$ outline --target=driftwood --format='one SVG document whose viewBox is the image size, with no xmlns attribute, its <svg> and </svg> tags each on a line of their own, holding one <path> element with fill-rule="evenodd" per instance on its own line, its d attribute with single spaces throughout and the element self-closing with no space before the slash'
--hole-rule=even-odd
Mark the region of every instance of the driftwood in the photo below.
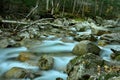
<svg viewBox="0 0 120 80">
<path fill-rule="evenodd" d="M 21 21 L 7 20 L 0 20 L 1 23 L 13 24 L 22 25 L 26 25 L 22 27 L 26 28 L 25 30 L 22 31 L 28 30 L 26 29 L 31 26 L 34 25 L 40 25 L 38 26 L 45 25 L 50 25 L 54 27 L 61 27 L 65 25 L 59 25 L 54 23 L 50 23 L 49 20 L 53 20 L 53 18 L 46 18 L 42 19 L 34 21 Z M 18 26 L 17 25 L 17 27 L 18 27 Z"/>
</svg>

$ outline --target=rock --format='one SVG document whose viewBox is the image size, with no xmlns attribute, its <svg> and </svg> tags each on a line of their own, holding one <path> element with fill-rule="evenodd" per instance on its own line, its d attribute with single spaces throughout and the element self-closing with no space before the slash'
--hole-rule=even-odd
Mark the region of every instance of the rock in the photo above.
<svg viewBox="0 0 120 80">
<path fill-rule="evenodd" d="M 55 18 L 54 23 L 59 25 L 63 25 L 63 23 L 61 19 L 56 19 Z"/>
<path fill-rule="evenodd" d="M 38 64 L 39 68 L 43 70 L 47 70 L 52 69 L 54 64 L 54 60 L 53 57 L 45 55 L 41 56 L 38 62 Z"/>
<path fill-rule="evenodd" d="M 0 33 L 2 33 L 3 32 L 0 28 Z"/>
<path fill-rule="evenodd" d="M 14 67 L 12 68 L 5 73 L 5 78 L 10 79 L 16 79 L 25 78 L 26 74 L 27 74 L 25 69 L 24 68 Z"/>
<path fill-rule="evenodd" d="M 109 41 L 105 40 L 98 40 L 98 45 L 100 46 L 104 46 L 110 43 Z"/>
<path fill-rule="evenodd" d="M 78 23 L 73 26 L 75 27 L 77 31 L 84 31 L 88 29 L 89 28 L 89 24 L 88 26 L 86 22 L 80 22 L 82 23 Z M 86 23 L 86 24 L 85 25 L 85 23 Z"/>
<path fill-rule="evenodd" d="M 91 53 L 89 53 L 84 55 L 76 57 L 69 62 L 67 66 L 67 71 L 65 72 L 69 75 L 68 76 L 67 80 L 108 80 L 108 78 L 109 78 L 120 75 L 119 69 L 120 70 L 119 64 L 115 64 L 105 61 L 101 58 L 98 56 Z"/>
<path fill-rule="evenodd" d="M 66 80 L 88 80 L 89 79 L 91 75 L 94 76 L 98 74 L 99 73 L 98 68 L 99 65 L 102 66 L 104 62 L 100 57 L 91 53 L 88 53 L 88 54 L 77 57 L 73 59 L 68 63 L 67 68 L 68 79 Z"/>
<path fill-rule="evenodd" d="M 82 34 L 84 35 L 79 35 L 75 36 L 75 38 L 74 39 L 78 41 L 87 40 L 93 41 L 97 41 L 97 39 L 95 38 L 96 37 L 91 34 Z"/>
<path fill-rule="evenodd" d="M 16 46 L 16 42 L 12 39 L 8 38 L 9 39 L 4 39 L 0 40 L 0 48 L 5 48 L 12 47 Z"/>
<path fill-rule="evenodd" d="M 20 43 L 21 46 L 24 46 L 28 48 L 28 49 L 32 48 L 41 44 L 41 41 L 40 40 L 30 39 L 23 39 Z"/>
<path fill-rule="evenodd" d="M 0 41 L 0 48 L 6 48 L 9 44 L 8 40 L 7 39 L 3 39 L 1 40 Z"/>
<path fill-rule="evenodd" d="M 114 21 L 116 20 L 103 20 L 103 21 L 102 25 L 106 27 L 111 27 L 112 28 L 116 27 L 120 27 L 119 20 L 118 18 L 118 20 Z"/>
<path fill-rule="evenodd" d="M 106 34 L 104 34 L 99 38 L 102 40 L 106 40 L 112 42 L 116 42 L 120 43 L 120 32 L 116 33 Z"/>
<path fill-rule="evenodd" d="M 112 32 L 108 29 L 100 26 L 99 27 L 93 23 L 91 23 L 91 28 L 92 34 L 94 34 L 99 36 L 103 34 L 107 34 Z"/>
<path fill-rule="evenodd" d="M 107 80 L 120 80 L 120 76 L 116 77 L 113 77 Z"/>
<path fill-rule="evenodd" d="M 34 27 L 30 27 L 28 28 L 28 32 L 33 35 L 37 35 L 39 31 L 39 28 L 35 26 Z"/>
<path fill-rule="evenodd" d="M 74 27 L 75 27 L 77 31 L 85 31 L 89 29 L 90 29 L 90 24 L 86 21 L 82 21 L 84 22 L 80 22 L 74 25 Z"/>
<path fill-rule="evenodd" d="M 23 62 L 26 61 L 35 59 L 37 57 L 33 54 L 28 52 L 20 52 L 18 58 L 18 60 Z"/>
<path fill-rule="evenodd" d="M 96 23 L 100 25 L 104 22 L 103 21 L 102 17 L 96 16 Z"/>
<path fill-rule="evenodd" d="M 112 49 L 110 49 L 114 52 L 110 55 L 113 60 L 120 61 L 120 51 L 119 51 Z"/>
<path fill-rule="evenodd" d="M 64 79 L 59 77 L 57 78 L 55 79 L 57 80 L 62 80 Z"/>
<path fill-rule="evenodd" d="M 26 31 L 27 32 L 24 32 L 17 35 L 21 38 L 26 38 L 24 39 L 29 38 L 30 38 L 30 34 Z"/>
<path fill-rule="evenodd" d="M 60 30 L 55 28 L 54 28 L 50 30 L 52 31 L 50 32 L 56 33 L 60 33 Z"/>
<path fill-rule="evenodd" d="M 92 53 L 98 55 L 99 55 L 100 49 L 100 48 L 90 41 L 84 40 L 86 41 L 82 41 L 80 42 L 76 45 L 75 46 L 72 51 L 74 53 L 72 54 L 79 55 L 79 56 L 87 53 Z"/>
<path fill-rule="evenodd" d="M 69 42 L 67 43 L 74 42 L 73 38 L 71 37 L 61 37 L 63 38 L 59 40 L 63 42 Z"/>
</svg>

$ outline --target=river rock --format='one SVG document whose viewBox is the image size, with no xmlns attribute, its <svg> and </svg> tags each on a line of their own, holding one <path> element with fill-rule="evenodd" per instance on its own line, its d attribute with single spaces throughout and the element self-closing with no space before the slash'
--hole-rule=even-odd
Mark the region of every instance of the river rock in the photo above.
<svg viewBox="0 0 120 80">
<path fill-rule="evenodd" d="M 84 35 L 79 35 L 75 36 L 75 38 L 74 39 L 78 41 L 86 40 L 95 41 L 98 39 L 93 35 L 91 34 L 82 34 Z"/>
<path fill-rule="evenodd" d="M 18 60 L 23 62 L 26 61 L 35 59 L 37 57 L 33 54 L 28 52 L 20 52 L 18 58 Z"/>
<path fill-rule="evenodd" d="M 0 41 L 0 48 L 6 48 L 9 44 L 8 40 L 7 39 L 3 39 L 1 40 Z"/>
<path fill-rule="evenodd" d="M 38 65 L 40 69 L 44 70 L 48 70 L 52 69 L 54 64 L 54 60 L 53 57 L 45 55 L 41 56 L 38 62 Z"/>
<path fill-rule="evenodd" d="M 63 25 L 62 19 L 56 19 L 55 18 L 54 23 L 59 25 Z"/>
<path fill-rule="evenodd" d="M 93 23 L 91 23 L 91 28 L 92 34 L 98 35 L 99 36 L 103 34 L 107 34 L 112 32 L 108 29 L 101 26 L 98 26 Z"/>
<path fill-rule="evenodd" d="M 21 38 L 26 38 L 24 39 L 30 38 L 30 34 L 26 31 L 22 33 L 20 33 L 17 35 Z"/>
<path fill-rule="evenodd" d="M 116 33 L 106 34 L 103 34 L 100 38 L 100 39 L 105 40 L 112 42 L 116 42 L 120 43 L 120 32 Z"/>
<path fill-rule="evenodd" d="M 79 56 L 87 53 L 92 53 L 98 55 L 99 55 L 100 49 L 99 47 L 90 41 L 86 40 L 84 41 L 82 41 L 75 45 L 75 46 L 72 51 L 74 53 L 72 54 L 79 55 Z"/>
<path fill-rule="evenodd" d="M 25 78 L 26 74 L 26 70 L 24 68 L 14 67 L 12 68 L 5 73 L 5 78 L 9 79 L 13 78 L 11 79 L 16 79 Z"/>
<path fill-rule="evenodd" d="M 68 63 L 66 73 L 67 71 L 68 76 L 67 80 L 108 80 L 108 78 L 115 77 L 115 76 L 119 76 L 120 74 L 119 70 L 120 70 L 119 64 L 117 64 L 117 65 L 103 60 L 103 59 L 98 56 L 91 53 L 86 54 L 81 56 L 76 57 L 73 59 Z"/>
<path fill-rule="evenodd" d="M 67 71 L 66 71 L 68 75 L 68 79 L 66 80 L 87 80 L 92 76 L 90 75 L 94 76 L 98 74 L 99 73 L 98 68 L 98 66 L 103 65 L 103 63 L 104 61 L 98 56 L 91 53 L 88 53 L 88 54 L 77 57 L 73 59 L 68 63 L 67 67 Z"/>
<path fill-rule="evenodd" d="M 104 46 L 110 43 L 109 41 L 105 40 L 98 40 L 98 45 L 100 46 Z"/>
<path fill-rule="evenodd" d="M 97 16 L 95 17 L 96 19 L 95 20 L 97 24 L 101 25 L 103 22 L 103 21 L 102 17 Z"/>
<path fill-rule="evenodd" d="M 75 27 L 77 31 L 84 31 L 88 29 L 89 29 L 89 23 L 86 21 L 82 22 L 80 22 L 74 25 L 74 27 Z"/>
<path fill-rule="evenodd" d="M 112 49 L 110 49 L 114 52 L 111 54 L 111 57 L 113 60 L 120 61 L 120 49 L 119 51 Z"/>
<path fill-rule="evenodd" d="M 10 38 L 7 39 L 4 39 L 0 40 L 0 48 L 7 48 L 5 47 L 9 48 L 7 47 L 13 47 L 17 46 L 16 43 L 17 42 Z"/>
<path fill-rule="evenodd" d="M 59 77 L 57 78 L 55 79 L 57 80 L 64 80 L 64 79 Z"/>
</svg>

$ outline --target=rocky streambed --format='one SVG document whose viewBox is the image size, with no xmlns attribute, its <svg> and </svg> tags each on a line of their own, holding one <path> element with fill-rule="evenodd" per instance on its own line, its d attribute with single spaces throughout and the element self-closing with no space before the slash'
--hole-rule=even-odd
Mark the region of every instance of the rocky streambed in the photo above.
<svg viewBox="0 0 120 80">
<path fill-rule="evenodd" d="M 118 20 L 102 20 L 98 18 L 98 20 L 96 17 L 96 20 L 88 19 L 84 21 L 78 21 L 71 19 L 60 18 L 56 19 L 50 20 L 47 19 L 37 23 L 33 24 L 28 27 L 24 26 L 23 28 L 18 28 L 17 31 L 11 31 L 4 29 L 0 29 L 1 36 L 0 41 L 0 79 L 5 80 L 21 79 L 26 80 L 80 80 L 119 80 L 120 78 L 120 25 L 120 21 Z M 50 24 L 42 24 L 42 25 L 39 23 L 44 23 L 46 22 Z"/>
</svg>

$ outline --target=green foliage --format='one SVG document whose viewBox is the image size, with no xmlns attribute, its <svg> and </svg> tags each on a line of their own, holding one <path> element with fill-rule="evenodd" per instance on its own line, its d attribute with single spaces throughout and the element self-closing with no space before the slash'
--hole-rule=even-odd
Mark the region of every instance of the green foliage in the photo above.
<svg viewBox="0 0 120 80">
<path fill-rule="evenodd" d="M 80 16 L 87 17 L 85 16 L 89 17 L 93 17 L 97 16 L 113 18 L 114 17 L 118 17 L 118 15 L 120 12 L 120 0 L 55 0 L 49 0 L 49 11 L 55 10 L 54 11 L 54 13 L 63 13 L 64 16 L 64 13 L 76 14 Z M 9 8 L 13 8 L 12 10 L 14 9 L 15 13 L 16 12 L 14 8 L 16 7 L 17 7 L 21 10 L 23 10 L 23 12 L 26 11 L 31 10 L 31 8 L 35 7 L 36 3 L 37 0 L 2 0 L 2 1 L 1 5 L 6 6 L 13 6 Z M 46 9 L 46 0 L 38 0 L 40 1 L 38 10 L 41 14 L 42 11 L 47 12 Z M 52 1 L 53 1 L 53 5 L 52 2 Z"/>
</svg>

